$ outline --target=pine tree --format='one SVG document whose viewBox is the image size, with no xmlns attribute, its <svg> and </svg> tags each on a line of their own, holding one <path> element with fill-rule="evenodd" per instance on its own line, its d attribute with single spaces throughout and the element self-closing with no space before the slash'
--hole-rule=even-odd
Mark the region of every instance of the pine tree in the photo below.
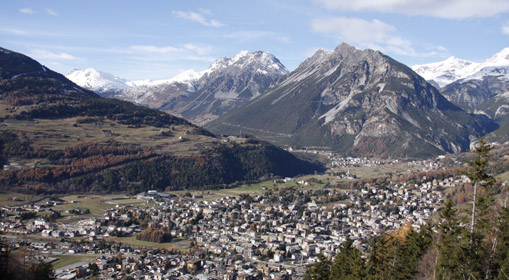
<svg viewBox="0 0 509 280">
<path fill-rule="evenodd" d="M 53 269 L 53 265 L 50 263 L 44 262 L 40 262 L 37 266 L 34 272 L 34 279 L 41 280 L 51 280 L 56 279 L 54 270 Z"/>
<path fill-rule="evenodd" d="M 394 241 L 394 238 L 384 232 L 381 234 L 374 237 L 373 238 L 370 243 L 370 252 L 368 256 L 367 270 L 368 274 L 371 279 L 394 279 L 394 265 L 396 261 L 396 247 L 392 246 Z"/>
<path fill-rule="evenodd" d="M 331 270 L 331 266 L 332 264 L 330 260 L 321 254 L 320 254 L 317 261 L 314 265 L 307 270 L 304 277 L 305 280 L 329 280 Z"/>
<path fill-rule="evenodd" d="M 342 245 L 339 253 L 335 256 L 334 261 L 332 265 L 330 277 L 331 280 L 338 280 L 343 279 L 347 280 L 362 279 L 366 276 L 366 269 L 364 260 L 362 258 L 362 253 L 358 249 L 353 246 L 353 242 L 348 238 Z"/>
<path fill-rule="evenodd" d="M 496 247 L 496 251 L 494 261 L 493 270 L 492 268 L 494 278 L 500 280 L 505 280 L 509 279 L 509 208 L 501 208 L 500 215 L 497 224 L 497 232 L 499 233 L 498 240 Z"/>
<path fill-rule="evenodd" d="M 437 279 L 463 279 L 465 275 L 465 266 L 467 262 L 467 256 L 465 255 L 464 240 L 462 240 L 462 229 L 456 216 L 457 210 L 453 206 L 453 202 L 449 199 L 446 203 L 440 214 L 441 223 L 439 229 L 440 227 L 438 250 L 438 260 L 436 265 Z"/>
<path fill-rule="evenodd" d="M 489 158 L 489 152 L 491 151 L 492 147 L 485 143 L 483 138 L 480 138 L 479 141 L 474 150 L 476 156 L 473 161 L 468 161 L 470 168 L 466 173 L 466 174 L 472 181 L 474 187 L 473 194 L 470 231 L 471 235 L 471 242 L 473 242 L 474 235 L 476 210 L 477 196 L 477 187 L 488 187 L 494 183 L 494 178 L 487 173 L 487 166 Z"/>
</svg>

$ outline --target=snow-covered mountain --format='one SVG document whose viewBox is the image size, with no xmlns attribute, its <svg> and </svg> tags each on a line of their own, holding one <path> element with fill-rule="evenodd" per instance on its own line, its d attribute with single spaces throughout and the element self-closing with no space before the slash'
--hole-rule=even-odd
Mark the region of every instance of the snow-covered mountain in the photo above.
<svg viewBox="0 0 509 280">
<path fill-rule="evenodd" d="M 215 61 L 204 73 L 202 77 L 195 82 L 195 86 L 196 90 L 184 96 L 186 98 L 179 98 L 165 104 L 161 109 L 180 115 L 199 124 L 203 124 L 212 120 L 223 114 L 241 106 L 264 93 L 274 81 L 288 73 L 286 67 L 273 55 L 269 53 L 261 51 L 249 52 L 243 51 L 230 58 L 222 57 Z"/>
<path fill-rule="evenodd" d="M 131 87 L 144 86 L 157 86 L 165 84 L 182 83 L 186 83 L 192 85 L 193 81 L 195 81 L 205 74 L 205 71 L 198 72 L 192 69 L 189 69 L 169 79 L 157 80 L 140 80 L 130 81 L 126 83 Z"/>
<path fill-rule="evenodd" d="M 428 81 L 437 83 L 441 87 L 443 87 L 459 80 L 482 80 L 484 77 L 491 76 L 503 77 L 509 79 L 509 48 L 505 48 L 483 62 L 479 63 L 452 57 L 440 62 L 412 66 L 412 69 Z"/>
<path fill-rule="evenodd" d="M 238 107 L 260 95 L 268 88 L 273 81 L 284 75 L 288 74 L 286 67 L 272 54 L 261 51 L 250 52 L 242 51 L 230 58 L 222 57 L 213 62 L 208 69 L 198 72 L 194 70 L 187 70 L 172 78 L 161 80 L 146 80 L 128 81 L 107 73 L 93 69 L 75 70 L 68 74 L 67 78 L 81 86 L 95 91 L 105 97 L 112 97 L 148 106 L 182 116 L 201 124 L 216 118 L 226 112 Z"/>
<path fill-rule="evenodd" d="M 85 69 L 76 69 L 64 76 L 80 86 L 100 93 L 104 92 L 117 91 L 125 90 L 131 88 L 131 86 L 128 81 L 122 78 L 116 76 L 112 74 L 100 71 L 93 68 L 89 68 Z"/>
<path fill-rule="evenodd" d="M 472 71 L 477 67 L 478 63 L 476 63 L 454 57 L 450 57 L 443 61 L 427 64 L 419 65 L 415 65 L 411 68 L 428 81 L 433 81 L 437 83 L 441 87 L 442 87 L 466 76 L 471 75 Z"/>
</svg>

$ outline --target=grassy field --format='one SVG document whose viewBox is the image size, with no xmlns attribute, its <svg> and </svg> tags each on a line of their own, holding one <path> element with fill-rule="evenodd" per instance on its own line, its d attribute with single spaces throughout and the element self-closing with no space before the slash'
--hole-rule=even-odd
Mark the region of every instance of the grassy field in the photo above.
<svg viewBox="0 0 509 280">
<path fill-rule="evenodd" d="M 76 263 L 81 262 L 91 262 L 93 261 L 98 257 L 93 255 L 88 256 L 80 255 L 77 256 L 73 255 L 61 255 L 63 256 L 58 256 L 56 261 L 52 263 L 54 269 L 59 269 L 66 266 Z"/>
<path fill-rule="evenodd" d="M 19 134 L 23 134 L 27 138 L 31 140 L 33 147 L 41 147 L 49 149 L 60 149 L 73 146 L 80 143 L 93 142 L 102 143 L 113 140 L 124 143 L 135 144 L 147 148 L 151 148 L 158 152 L 180 155 L 189 155 L 196 152 L 195 144 L 207 145 L 217 141 L 217 139 L 201 135 L 194 135 L 192 132 L 193 128 L 180 125 L 176 125 L 171 128 L 162 129 L 171 135 L 163 135 L 160 128 L 150 126 L 135 128 L 120 124 L 107 120 L 91 123 L 77 123 L 79 117 L 73 118 L 55 119 L 50 120 L 44 119 L 39 119 L 32 121 L 15 120 L 11 119 L 4 121 L 4 126 L 0 127 L 0 130 L 7 130 Z M 5 106 L 0 106 L 0 113 L 5 111 Z M 184 137 L 186 141 L 180 141 L 179 136 Z"/>
<path fill-rule="evenodd" d="M 10 206 L 27 204 L 28 203 L 39 200 L 39 199 L 43 198 L 43 196 L 37 195 L 30 195 L 18 193 L 6 192 L 0 192 L 0 206 Z M 14 196 L 18 200 L 13 200 Z"/>
<path fill-rule="evenodd" d="M 79 203 L 70 203 L 51 207 L 55 210 L 62 212 L 62 218 L 58 219 L 59 222 L 66 224 L 74 222 L 83 219 L 93 217 L 102 217 L 104 210 L 113 208 L 117 205 L 135 205 L 139 207 L 149 207 L 153 204 L 148 204 L 143 200 L 133 199 L 111 200 L 115 198 L 126 198 L 126 195 L 109 195 L 105 196 L 89 195 L 85 196 L 81 195 L 68 195 L 60 198 L 66 202 L 76 201 Z M 90 214 L 78 216 L 64 213 L 67 210 L 72 210 L 77 208 L 90 210 Z M 44 216 L 44 213 L 40 214 Z"/>
<path fill-rule="evenodd" d="M 335 168 L 334 171 L 345 172 L 351 172 L 349 173 L 355 175 L 359 178 L 362 179 L 379 177 L 383 177 L 390 173 L 393 174 L 406 174 L 412 172 L 409 167 L 407 163 L 400 163 L 392 165 L 370 166 L 357 167 L 343 168 Z M 415 167 L 412 168 L 415 169 Z"/>
</svg>

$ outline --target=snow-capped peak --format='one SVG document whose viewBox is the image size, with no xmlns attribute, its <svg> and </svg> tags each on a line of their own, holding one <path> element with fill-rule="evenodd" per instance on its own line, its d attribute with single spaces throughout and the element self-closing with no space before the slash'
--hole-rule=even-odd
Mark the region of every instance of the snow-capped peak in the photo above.
<svg viewBox="0 0 509 280">
<path fill-rule="evenodd" d="M 76 69 L 67 74 L 66 77 L 70 80 L 82 87 L 97 91 L 103 92 L 113 90 L 124 90 L 130 88 L 127 80 L 123 79 L 112 74 L 100 71 L 93 68 L 89 68 L 85 69 Z"/>
<path fill-rule="evenodd" d="M 261 73 L 272 75 L 274 74 L 279 75 L 283 75 L 289 73 L 285 66 L 281 64 L 277 58 L 273 55 L 269 53 L 262 51 L 257 51 L 249 52 L 244 50 L 238 53 L 230 58 L 222 57 L 213 62 L 209 68 L 202 73 L 209 74 L 216 71 L 230 67 L 234 67 L 244 69 L 252 69 L 256 72 Z"/>
<path fill-rule="evenodd" d="M 136 86 L 155 86 L 164 84 L 181 83 L 191 83 L 194 81 L 199 79 L 204 73 L 204 71 L 198 72 L 192 69 L 189 69 L 169 79 L 157 80 L 139 80 L 128 82 L 129 85 L 133 87 Z"/>
<path fill-rule="evenodd" d="M 459 59 L 454 57 L 450 57 L 443 61 L 432 63 L 412 66 L 412 69 L 428 81 L 432 80 L 439 84 L 442 87 L 457 80 L 463 79 L 467 80 L 474 79 L 482 79 L 487 76 L 506 76 L 509 80 L 509 48 L 505 48 L 488 59 L 481 63 L 472 62 L 467 60 Z"/>
<path fill-rule="evenodd" d="M 411 68 L 420 75 L 427 80 L 432 80 L 436 82 L 441 87 L 467 76 L 471 74 L 473 71 L 479 64 L 467 60 L 459 59 L 452 56 L 443 61 L 432 63 L 420 65 L 415 65 Z"/>
<path fill-rule="evenodd" d="M 509 48 L 504 48 L 504 49 L 494 55 L 488 59 L 484 62 L 485 66 L 509 66 Z"/>
</svg>

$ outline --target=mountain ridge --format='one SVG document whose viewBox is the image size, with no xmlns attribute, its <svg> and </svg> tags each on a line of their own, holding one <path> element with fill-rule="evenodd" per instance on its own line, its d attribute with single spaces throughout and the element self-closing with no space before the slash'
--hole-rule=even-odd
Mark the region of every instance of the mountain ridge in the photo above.
<svg viewBox="0 0 509 280">
<path fill-rule="evenodd" d="M 142 81 L 127 81 L 116 90 L 105 90 L 100 92 L 103 96 L 116 98 L 140 104 L 184 117 L 198 124 L 203 123 L 239 106 L 263 93 L 270 84 L 276 79 L 287 74 L 288 70 L 276 57 L 269 53 L 262 51 L 241 51 L 230 58 L 222 57 L 213 62 L 208 69 L 198 72 L 191 70 L 185 71 L 170 79 L 153 81 L 146 80 Z M 79 78 L 71 73 L 67 76 L 79 84 L 94 89 L 92 82 L 86 82 L 84 78 Z M 101 84 L 99 76 L 96 84 Z M 111 80 L 111 84 L 115 84 L 115 80 Z M 110 75 L 106 72 L 104 76 Z"/>
<path fill-rule="evenodd" d="M 411 67 L 412 69 L 427 80 L 436 82 L 441 87 L 443 87 L 454 82 L 461 80 L 465 81 L 472 80 L 481 80 L 487 76 L 503 76 L 509 80 L 509 48 L 504 48 L 489 58 L 479 63 L 453 57 L 450 57 L 445 60 L 437 62 L 419 65 L 415 65 Z"/>
<path fill-rule="evenodd" d="M 255 181 L 262 177 L 275 176 L 290 176 L 324 171 L 321 165 L 303 160 L 271 144 L 252 138 L 221 138 L 181 118 L 159 111 L 119 100 L 104 98 L 71 82 L 62 75 L 52 71 L 34 60 L 22 54 L 0 48 L 0 163 L 2 168 L 7 162 L 12 169 L 0 171 L 0 189 L 32 193 L 96 193 L 113 192 L 136 193 L 149 190 L 206 189 L 244 181 Z"/>
<path fill-rule="evenodd" d="M 384 156 L 403 156 L 407 154 L 422 155 L 423 150 L 429 155 L 447 152 L 458 152 L 468 149 L 471 137 L 477 137 L 486 132 L 484 128 L 493 129 L 495 124 L 484 118 L 470 116 L 458 107 L 449 102 L 432 86 L 408 67 L 377 51 L 371 50 L 360 50 L 343 42 L 333 52 L 320 50 L 306 60 L 295 70 L 281 79 L 263 95 L 240 109 L 232 112 L 206 125 L 211 130 L 220 133 L 236 133 L 240 130 L 280 144 L 292 145 L 329 146 L 337 151 L 358 155 L 376 154 Z M 467 127 L 474 131 L 472 136 Z"/>
</svg>

